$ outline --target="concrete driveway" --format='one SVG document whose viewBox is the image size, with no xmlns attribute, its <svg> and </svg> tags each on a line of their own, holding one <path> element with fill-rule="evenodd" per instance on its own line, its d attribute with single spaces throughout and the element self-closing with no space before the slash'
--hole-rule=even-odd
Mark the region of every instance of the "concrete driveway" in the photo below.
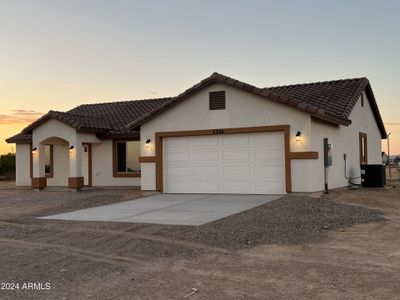
<svg viewBox="0 0 400 300">
<path fill-rule="evenodd" d="M 115 204 L 80 210 L 73 212 L 44 217 L 39 219 L 49 219 L 83 221 L 97 221 L 120 222 L 166 224 L 183 225 L 200 225 L 220 219 L 261 205 L 268 202 L 279 199 L 283 195 L 250 195 L 212 194 L 159 194 L 157 195 L 138 199 Z"/>
</svg>

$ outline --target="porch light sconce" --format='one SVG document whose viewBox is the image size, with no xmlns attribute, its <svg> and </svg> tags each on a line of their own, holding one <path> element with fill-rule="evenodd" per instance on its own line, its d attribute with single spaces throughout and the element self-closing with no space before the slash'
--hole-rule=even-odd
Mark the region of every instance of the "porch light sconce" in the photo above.
<svg viewBox="0 0 400 300">
<path fill-rule="evenodd" d="M 148 148 L 150 145 L 151 140 L 149 139 L 147 139 L 145 143 L 146 148 Z"/>
<path fill-rule="evenodd" d="M 297 131 L 296 136 L 296 142 L 299 142 L 300 141 L 301 133 L 300 131 Z"/>
<path fill-rule="evenodd" d="M 32 153 L 36 153 L 37 149 L 37 147 L 33 147 L 35 148 L 32 148 Z"/>
<path fill-rule="evenodd" d="M 75 148 L 74 147 L 72 144 L 69 148 L 69 152 L 73 152 L 71 151 Z"/>
</svg>

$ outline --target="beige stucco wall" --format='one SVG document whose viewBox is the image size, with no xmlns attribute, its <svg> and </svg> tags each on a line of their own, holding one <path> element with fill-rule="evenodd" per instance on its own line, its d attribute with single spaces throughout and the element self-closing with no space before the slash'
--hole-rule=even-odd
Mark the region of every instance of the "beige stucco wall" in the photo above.
<svg viewBox="0 0 400 300">
<path fill-rule="evenodd" d="M 290 137 L 290 141 L 291 151 L 311 151 L 310 143 L 311 121 L 308 114 L 286 105 L 277 103 L 235 88 L 221 84 L 213 84 L 180 103 L 151 120 L 141 126 L 141 156 L 151 156 L 155 155 L 154 146 L 155 132 L 209 129 L 277 125 L 285 125 L 290 124 L 291 128 Z M 310 190 L 311 180 L 303 173 L 310 173 L 309 164 L 305 161 L 292 161 L 292 183 L 293 191 L 305 188 Z M 142 163 L 142 190 L 155 190 L 155 163 Z M 209 91 L 226 90 L 226 110 L 209 110 Z M 302 142 L 295 142 L 295 135 L 297 131 L 301 131 L 302 135 Z M 146 139 L 151 139 L 151 144 L 149 148 L 144 147 Z"/>
<path fill-rule="evenodd" d="M 16 185 L 19 186 L 30 186 L 31 184 L 30 171 L 30 162 L 31 148 L 30 144 L 17 144 L 16 147 Z"/>
<path fill-rule="evenodd" d="M 323 143 L 323 138 L 328 138 L 333 147 L 332 157 L 333 165 L 329 168 L 328 175 L 328 180 L 329 188 L 335 188 L 347 186 L 348 182 L 344 175 L 344 161 L 343 154 L 347 153 L 347 176 L 360 177 L 359 133 L 363 132 L 367 134 L 368 164 L 381 164 L 381 137 L 379 129 L 376 123 L 368 100 L 366 94 L 364 94 L 364 107 L 361 106 L 361 100 L 359 99 L 354 108 L 349 118 L 353 123 L 349 126 L 338 126 L 336 127 L 325 125 L 319 122 L 312 121 L 311 126 L 312 148 L 320 153 L 320 158 L 310 162 L 312 173 L 312 191 L 319 191 L 324 189 Z M 360 184 L 360 178 L 353 181 Z"/>
</svg>

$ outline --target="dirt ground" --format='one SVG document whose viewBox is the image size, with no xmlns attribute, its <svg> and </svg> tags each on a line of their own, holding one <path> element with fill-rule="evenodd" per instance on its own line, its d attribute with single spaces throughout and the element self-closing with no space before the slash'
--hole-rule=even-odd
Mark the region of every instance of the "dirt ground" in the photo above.
<svg viewBox="0 0 400 300">
<path fill-rule="evenodd" d="M 77 193 L 58 190 L 35 192 L 28 189 L 16 189 L 2 182 L 0 189 L 0 283 L 20 283 L 20 290 L 0 290 L 0 299 L 183 299 L 194 287 L 199 291 L 186 299 L 400 299 L 400 185 L 396 171 L 396 179 L 383 189 L 339 189 L 317 199 L 306 196 L 293 195 L 266 206 L 218 221 L 214 224 L 195 228 L 126 223 L 74 222 L 35 219 L 36 217 L 122 201 L 142 196 L 141 191 L 125 189 L 98 189 Z M 50 290 L 21 290 L 22 284 L 31 282 L 50 283 Z M 295 234 L 299 238 L 284 239 L 292 233 L 294 227 L 298 228 Z M 284 217 L 272 217 L 280 211 Z M 253 241 L 245 247 L 247 241 Z"/>
</svg>

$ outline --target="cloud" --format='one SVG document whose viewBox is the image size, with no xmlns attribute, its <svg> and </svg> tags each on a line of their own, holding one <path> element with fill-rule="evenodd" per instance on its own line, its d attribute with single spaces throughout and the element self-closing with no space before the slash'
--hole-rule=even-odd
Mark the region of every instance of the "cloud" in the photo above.
<svg viewBox="0 0 400 300">
<path fill-rule="evenodd" d="M 39 118 L 44 115 L 43 113 L 34 111 L 32 110 L 11 110 L 12 114 L 8 114 L 8 115 L 4 114 L 0 114 L 0 124 L 20 124 L 31 123 Z"/>
</svg>

